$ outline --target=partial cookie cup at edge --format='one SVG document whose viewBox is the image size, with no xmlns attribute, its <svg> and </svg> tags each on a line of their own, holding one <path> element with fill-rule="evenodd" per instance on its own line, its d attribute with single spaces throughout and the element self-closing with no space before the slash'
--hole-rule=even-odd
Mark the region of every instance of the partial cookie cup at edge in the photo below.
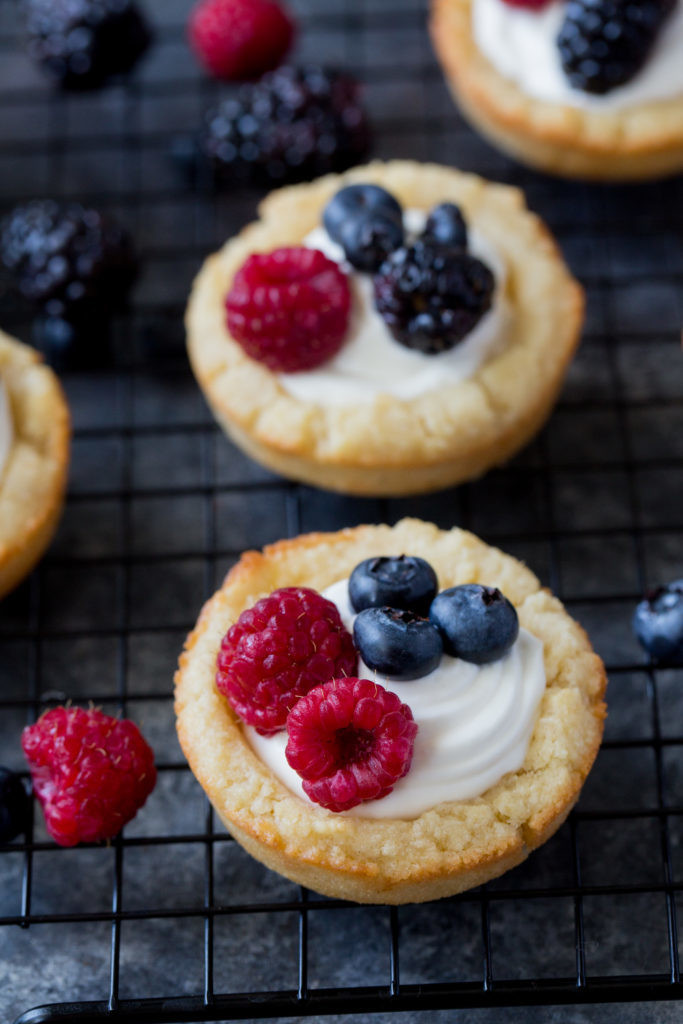
<svg viewBox="0 0 683 1024">
<path fill-rule="evenodd" d="M 522 563 L 461 530 L 442 531 L 432 524 L 406 519 L 394 526 L 363 526 L 334 533 L 306 535 L 244 554 L 213 598 L 208 601 L 186 643 L 176 675 L 176 709 L 179 740 L 192 769 L 227 829 L 256 859 L 294 881 L 323 894 L 364 903 L 421 902 L 457 893 L 497 876 L 517 864 L 561 825 L 575 802 L 599 748 L 603 730 L 605 671 L 583 631 Z M 412 820 L 373 819 L 334 814 L 293 795 L 254 754 L 228 701 L 215 688 L 216 658 L 223 635 L 244 609 L 280 586 L 307 585 L 319 590 L 347 576 L 358 562 L 373 555 L 422 555 L 436 568 L 441 588 L 471 581 L 498 586 L 516 605 L 522 625 L 543 640 L 547 685 L 523 768 L 507 775 L 478 799 L 440 804 Z"/>
<path fill-rule="evenodd" d="M 12 590 L 30 571 L 40 558 L 53 536 L 61 514 L 68 471 L 70 431 L 69 411 L 60 383 L 51 369 L 45 365 L 37 351 L 0 331 L 0 374 L 7 390 L 14 429 L 13 443 L 0 479 L 0 598 Z"/>
<path fill-rule="evenodd" d="M 526 164 L 560 176 L 607 182 L 650 180 L 683 171 L 683 96 L 613 111 L 597 111 L 541 101 L 524 93 L 515 82 L 503 76 L 480 50 L 473 36 L 471 21 L 472 0 L 432 0 L 430 26 L 433 44 L 456 102 L 470 122 L 496 146 Z"/>
<path fill-rule="evenodd" d="M 328 489 L 371 496 L 421 493 L 473 478 L 512 456 L 539 430 L 551 412 L 578 341 L 583 318 L 583 292 L 566 268 L 553 239 L 539 218 L 527 209 L 522 191 L 437 165 L 397 161 L 376 163 L 271 193 L 260 206 L 260 220 L 251 224 L 206 261 L 194 283 L 186 318 L 189 357 L 196 377 L 219 423 L 230 437 L 253 458 L 274 471 Z M 507 346 L 465 381 L 436 388 L 408 401 L 381 394 L 374 400 L 333 408 L 294 399 L 279 383 L 276 375 L 247 356 L 227 332 L 224 301 L 235 273 L 250 254 L 299 243 L 320 222 L 325 205 L 338 189 L 351 182 L 375 182 L 392 191 L 405 207 L 429 208 L 448 199 L 462 205 L 466 217 L 493 243 L 508 267 L 506 294 L 513 312 Z"/>
</svg>

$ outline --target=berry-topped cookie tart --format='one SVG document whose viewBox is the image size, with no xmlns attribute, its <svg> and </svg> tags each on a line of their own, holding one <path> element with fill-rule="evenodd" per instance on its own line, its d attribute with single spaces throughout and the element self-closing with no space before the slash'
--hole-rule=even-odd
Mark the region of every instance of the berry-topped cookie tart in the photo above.
<svg viewBox="0 0 683 1024">
<path fill-rule="evenodd" d="M 57 377 L 35 350 L 0 331 L 0 598 L 17 585 L 37 562 L 53 536 L 61 512 L 68 470 L 70 423 L 68 407 Z"/>
<path fill-rule="evenodd" d="M 325 895 L 371 903 L 401 903 L 437 899 L 476 886 L 518 864 L 560 826 L 574 804 L 597 753 L 603 731 L 605 672 L 582 630 L 522 563 L 457 528 L 446 532 L 419 520 L 403 520 L 395 526 L 363 526 L 334 533 L 303 536 L 244 554 L 202 612 L 182 654 L 176 678 L 177 727 L 181 745 L 193 771 L 231 834 L 258 860 L 287 877 Z"/>
<path fill-rule="evenodd" d="M 194 285 L 187 313 L 188 349 L 193 369 L 218 421 L 234 441 L 256 460 L 284 475 L 332 490 L 367 495 L 397 495 L 431 491 L 475 477 L 510 457 L 538 431 L 550 413 L 579 338 L 584 298 L 542 222 L 526 208 L 521 191 L 440 166 L 397 161 L 370 165 L 272 193 L 261 205 L 260 217 L 206 261 Z"/>
<path fill-rule="evenodd" d="M 646 180 L 683 170 L 683 3 L 679 0 L 437 0 L 432 0 L 431 30 L 435 47 L 459 107 L 478 129 L 500 148 L 530 165 L 564 176 L 606 181 Z"/>
</svg>

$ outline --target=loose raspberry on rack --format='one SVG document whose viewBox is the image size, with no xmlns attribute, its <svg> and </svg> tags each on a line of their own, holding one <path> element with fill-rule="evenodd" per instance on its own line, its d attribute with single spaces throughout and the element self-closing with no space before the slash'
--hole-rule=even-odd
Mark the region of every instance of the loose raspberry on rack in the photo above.
<svg viewBox="0 0 683 1024">
<path fill-rule="evenodd" d="M 401 702 L 397 695 L 371 680 L 357 678 L 338 678 L 314 688 L 294 706 L 287 719 L 288 742 L 285 753 L 288 763 L 302 778 L 304 791 L 311 800 L 332 811 L 345 811 L 365 801 L 379 799 L 389 794 L 397 781 L 407 774 L 412 760 L 414 739 L 418 729 L 409 707 Z"/>
<path fill-rule="evenodd" d="M 330 359 L 341 348 L 348 326 L 351 303 L 351 296 L 348 279 L 339 266 L 318 250 L 301 247 L 290 247 L 250 256 L 237 273 L 226 299 L 227 325 L 231 334 L 249 356 L 275 371 L 293 372 L 311 369 Z"/>
<path fill-rule="evenodd" d="M 157 782 L 153 751 L 131 720 L 114 718 L 97 709 L 86 710 L 74 707 L 58 707 L 48 711 L 33 725 L 25 728 L 22 737 L 22 745 L 32 776 L 34 791 L 42 806 L 48 832 L 60 846 L 73 846 L 80 842 L 94 842 L 114 837 L 143 805 Z"/>
<path fill-rule="evenodd" d="M 291 46 L 295 31 L 294 22 L 281 5 L 271 0 L 202 0 L 192 10 L 188 24 L 188 32 L 191 44 L 200 61 L 210 73 L 219 78 L 234 80 L 254 78 L 278 66 Z"/>
<path fill-rule="evenodd" d="M 358 659 L 351 635 L 343 624 L 336 605 L 312 589 L 300 587 L 281 588 L 243 612 L 224 637 L 217 660 L 216 686 L 243 721 L 252 726 L 262 735 L 269 735 L 285 728 L 288 713 L 298 700 L 318 685 L 338 676 L 352 675 L 357 669 Z"/>
</svg>

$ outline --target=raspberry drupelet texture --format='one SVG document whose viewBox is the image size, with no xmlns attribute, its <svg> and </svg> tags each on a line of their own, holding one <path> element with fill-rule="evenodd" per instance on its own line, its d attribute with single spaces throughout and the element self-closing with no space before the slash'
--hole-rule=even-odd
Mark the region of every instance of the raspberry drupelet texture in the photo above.
<svg viewBox="0 0 683 1024">
<path fill-rule="evenodd" d="M 34 725 L 24 728 L 22 745 L 32 776 L 34 791 L 42 806 L 48 832 L 59 845 L 67 846 L 113 838 L 140 809 L 155 786 L 156 776 L 153 752 L 133 721 L 113 718 L 96 709 L 86 710 L 74 707 L 60 707 L 47 711 Z"/>
<path fill-rule="evenodd" d="M 202 0 L 192 10 L 188 24 L 190 42 L 200 61 L 210 73 L 217 77 L 231 80 L 253 78 L 278 66 L 291 46 L 295 30 L 294 23 L 285 10 L 273 0 Z"/>
<path fill-rule="evenodd" d="M 269 735 L 285 728 L 288 713 L 298 700 L 316 686 L 338 676 L 353 675 L 357 669 L 358 659 L 351 635 L 343 624 L 336 606 L 311 588 L 288 587 L 277 590 L 242 613 L 223 639 L 217 661 L 216 685 L 243 721 L 252 726 L 262 735 Z"/>
<path fill-rule="evenodd" d="M 343 678 L 333 680 L 315 688 L 295 705 L 287 719 L 288 742 L 285 753 L 288 763 L 302 778 L 304 791 L 311 800 L 332 811 L 345 811 L 365 801 L 383 798 L 391 792 L 395 783 L 408 772 L 412 760 L 414 739 L 418 729 L 409 707 L 401 702 L 397 695 L 368 679 Z"/>
<path fill-rule="evenodd" d="M 351 303 L 351 295 L 347 277 L 340 268 L 320 251 L 302 247 L 290 247 L 250 256 L 237 273 L 226 299 L 227 323 L 231 335 L 243 348 L 247 355 L 275 371 L 292 372 L 311 369 L 330 359 L 342 345 L 348 326 Z"/>
</svg>

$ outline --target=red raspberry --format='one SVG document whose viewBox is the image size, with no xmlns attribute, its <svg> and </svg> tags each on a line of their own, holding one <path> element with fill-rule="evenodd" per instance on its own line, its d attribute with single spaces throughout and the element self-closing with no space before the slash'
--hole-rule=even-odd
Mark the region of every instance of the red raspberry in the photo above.
<svg viewBox="0 0 683 1024">
<path fill-rule="evenodd" d="M 237 714 L 262 735 L 272 734 L 285 728 L 288 713 L 298 700 L 319 684 L 335 677 L 356 673 L 357 654 L 350 634 L 345 627 L 335 605 L 314 590 L 300 587 L 278 589 L 243 612 L 224 637 L 217 660 L 216 688 L 226 697 Z"/>
<path fill-rule="evenodd" d="M 391 792 L 394 784 L 408 772 L 412 759 L 414 738 L 418 729 L 409 707 L 401 702 L 396 694 L 367 679 L 346 678 L 333 680 L 312 690 L 295 705 L 287 719 L 288 741 L 286 749 L 287 761 L 303 779 L 303 789 L 311 800 L 332 811 L 345 811 L 364 801 L 382 798 Z"/>
<path fill-rule="evenodd" d="M 155 786 L 156 776 L 153 752 L 132 720 L 113 718 L 96 709 L 86 710 L 74 707 L 58 707 L 48 711 L 34 724 L 23 730 L 22 746 L 31 771 L 34 790 L 43 808 L 48 832 L 59 845 L 66 846 L 112 838 L 133 818 Z"/>
<path fill-rule="evenodd" d="M 281 6 L 271 0 L 200 0 L 191 13 L 188 25 L 190 42 L 200 61 L 208 71 L 217 77 L 227 79 L 255 78 L 279 65 L 291 46 L 295 30 L 294 22 Z"/>
<path fill-rule="evenodd" d="M 279 248 L 268 254 L 251 255 L 237 273 L 226 299 L 228 329 L 249 356 L 276 371 L 292 372 L 314 368 L 332 357 L 340 348 L 347 330 L 351 301 L 351 295 L 347 277 L 336 264 L 318 250 L 301 247 Z"/>
</svg>

